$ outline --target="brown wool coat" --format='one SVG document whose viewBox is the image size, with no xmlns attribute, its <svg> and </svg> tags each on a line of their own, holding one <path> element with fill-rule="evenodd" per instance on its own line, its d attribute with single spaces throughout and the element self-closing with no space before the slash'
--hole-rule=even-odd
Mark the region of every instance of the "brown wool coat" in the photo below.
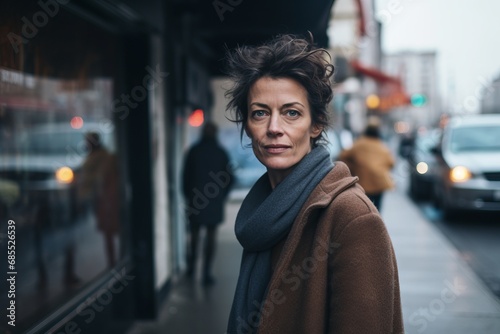
<svg viewBox="0 0 500 334">
<path fill-rule="evenodd" d="M 395 187 L 390 172 L 394 165 L 394 159 L 390 151 L 386 146 L 383 141 L 377 138 L 373 138 L 361 136 L 353 145 L 350 149 L 342 151 L 338 159 L 345 162 L 350 169 L 352 174 L 359 177 L 359 183 L 367 194 L 376 194 Z"/>
<path fill-rule="evenodd" d="M 316 334 L 325 333 L 348 334 L 377 334 L 404 333 L 403 327 L 397 266 L 392 244 L 380 215 L 357 183 L 357 177 L 352 177 L 344 162 L 336 162 L 335 167 L 320 183 L 314 190 L 298 215 L 287 238 L 273 249 L 273 274 L 269 284 L 266 298 L 262 305 L 262 321 L 259 328 L 258 334 Z"/>
</svg>

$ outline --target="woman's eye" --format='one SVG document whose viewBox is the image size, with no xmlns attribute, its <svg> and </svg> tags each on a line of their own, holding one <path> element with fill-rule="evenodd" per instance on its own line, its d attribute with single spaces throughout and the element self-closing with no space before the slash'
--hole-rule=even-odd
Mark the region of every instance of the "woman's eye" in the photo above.
<svg viewBox="0 0 500 334">
<path fill-rule="evenodd" d="M 257 117 L 261 117 L 265 116 L 265 111 L 261 110 L 257 110 L 252 112 L 252 116 Z"/>
<path fill-rule="evenodd" d="M 296 110 L 288 110 L 287 113 L 289 116 L 294 117 L 298 116 L 301 114 Z"/>
</svg>

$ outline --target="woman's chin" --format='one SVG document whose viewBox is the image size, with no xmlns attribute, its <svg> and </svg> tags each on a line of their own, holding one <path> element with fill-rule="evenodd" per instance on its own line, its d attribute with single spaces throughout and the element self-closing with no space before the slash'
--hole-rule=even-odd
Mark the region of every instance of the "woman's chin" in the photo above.
<svg viewBox="0 0 500 334">
<path fill-rule="evenodd" d="M 269 159 L 263 163 L 266 168 L 267 168 L 268 172 L 285 173 L 290 170 L 293 166 L 295 166 L 297 162 L 288 160 L 282 161 L 284 160 L 276 159 Z"/>
</svg>

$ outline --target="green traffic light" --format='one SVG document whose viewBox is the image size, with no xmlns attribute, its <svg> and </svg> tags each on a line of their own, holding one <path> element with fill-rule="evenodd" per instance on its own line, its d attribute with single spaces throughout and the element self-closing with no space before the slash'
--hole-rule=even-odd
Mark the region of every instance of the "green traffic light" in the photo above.
<svg viewBox="0 0 500 334">
<path fill-rule="evenodd" d="M 420 107 L 426 104 L 426 96 L 422 94 L 413 94 L 411 97 L 411 104 L 416 107 Z"/>
</svg>

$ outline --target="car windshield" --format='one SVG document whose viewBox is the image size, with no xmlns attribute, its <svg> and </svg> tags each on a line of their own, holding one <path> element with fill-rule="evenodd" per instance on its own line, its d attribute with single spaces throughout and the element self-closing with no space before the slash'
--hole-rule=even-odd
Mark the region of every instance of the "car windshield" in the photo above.
<svg viewBox="0 0 500 334">
<path fill-rule="evenodd" d="M 0 141 L 0 154 L 46 155 L 57 155 L 74 154 L 85 155 L 87 152 L 87 148 L 84 134 L 90 130 L 54 129 L 34 129 L 28 130 L 9 141 Z M 100 131 L 102 144 L 109 150 L 114 151 L 114 147 L 111 133 Z"/>
<path fill-rule="evenodd" d="M 459 152 L 476 151 L 500 151 L 500 126 L 475 126 L 473 127 L 466 127 L 454 129 L 451 136 L 450 145 L 450 150 L 455 153 Z"/>
<path fill-rule="evenodd" d="M 63 154 L 79 152 L 85 152 L 86 148 L 84 134 L 80 132 L 29 132 L 20 137 L 15 148 L 14 149 L 19 152 L 25 154 L 63 155 Z"/>
</svg>

